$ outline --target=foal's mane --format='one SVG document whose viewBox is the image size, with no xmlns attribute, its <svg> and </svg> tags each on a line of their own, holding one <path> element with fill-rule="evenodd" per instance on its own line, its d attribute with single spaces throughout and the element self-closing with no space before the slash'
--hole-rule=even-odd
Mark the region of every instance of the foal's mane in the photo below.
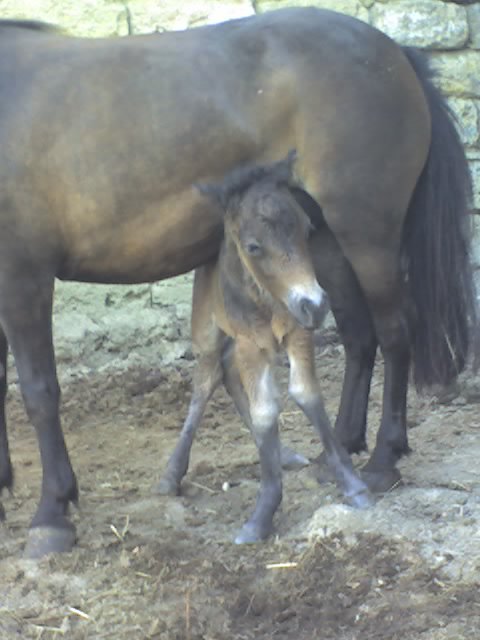
<svg viewBox="0 0 480 640">
<path fill-rule="evenodd" d="M 227 199 L 242 195 L 246 191 L 255 184 L 261 182 L 271 182 L 278 186 L 291 184 L 291 176 L 286 174 L 279 168 L 275 166 L 250 166 L 236 169 L 228 175 L 222 185 L 223 195 Z"/>
<path fill-rule="evenodd" d="M 250 165 L 236 168 L 226 176 L 222 184 L 222 194 L 226 201 L 233 197 L 241 195 L 253 185 L 260 182 L 271 182 L 276 186 L 292 186 L 293 180 L 292 170 L 296 155 L 296 151 L 290 151 L 287 157 L 281 161 L 268 165 Z"/>
<path fill-rule="evenodd" d="M 280 161 L 269 165 L 248 165 L 236 168 L 226 175 L 221 183 L 215 184 L 196 184 L 195 187 L 204 195 L 208 196 L 221 205 L 226 211 L 232 198 L 236 198 L 240 197 L 251 187 L 259 183 L 267 183 L 273 188 L 277 188 L 281 186 L 294 187 L 293 169 L 293 165 L 296 159 L 296 151 L 293 150 L 288 153 L 287 157 Z"/>
</svg>

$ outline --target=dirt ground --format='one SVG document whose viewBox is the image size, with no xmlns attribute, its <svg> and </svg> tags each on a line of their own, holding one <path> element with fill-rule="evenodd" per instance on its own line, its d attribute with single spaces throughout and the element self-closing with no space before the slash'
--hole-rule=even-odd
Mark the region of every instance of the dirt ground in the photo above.
<svg viewBox="0 0 480 640">
<path fill-rule="evenodd" d="M 467 375 L 458 392 L 443 398 L 419 398 L 412 392 L 410 403 L 410 437 L 413 453 L 400 464 L 405 483 L 364 513 L 344 507 L 333 484 L 318 485 L 313 465 L 302 470 L 285 472 L 284 503 L 276 518 L 277 536 L 262 544 L 238 547 L 231 541 L 252 508 L 257 487 L 258 468 L 255 448 L 222 389 L 215 394 L 194 448 L 192 461 L 181 498 L 153 497 L 150 487 L 159 477 L 175 441 L 189 398 L 192 361 L 184 358 L 178 365 L 160 370 L 147 364 L 71 378 L 63 387 L 63 425 L 81 490 L 80 510 L 73 513 L 80 540 L 74 552 L 36 562 L 21 559 L 27 527 L 39 493 L 40 473 L 36 441 L 24 414 L 16 387 L 10 394 L 8 409 L 16 484 L 14 496 L 2 498 L 9 519 L 0 528 L 0 638 L 136 639 L 181 640 L 331 640 L 459 640 L 478 637 L 480 622 L 480 481 L 478 466 L 480 453 L 478 393 Z M 343 367 L 342 349 L 330 338 L 318 351 L 318 364 L 329 412 L 336 413 Z M 312 458 L 319 454 L 319 442 L 295 407 L 287 403 L 282 420 L 283 441 Z M 378 373 L 373 386 L 370 416 L 370 443 L 378 425 L 381 383 Z"/>
</svg>

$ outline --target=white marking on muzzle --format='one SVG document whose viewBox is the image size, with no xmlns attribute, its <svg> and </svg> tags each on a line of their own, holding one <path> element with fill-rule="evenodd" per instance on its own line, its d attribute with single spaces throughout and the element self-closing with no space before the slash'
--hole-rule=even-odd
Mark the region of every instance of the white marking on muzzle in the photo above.
<svg viewBox="0 0 480 640">
<path fill-rule="evenodd" d="M 324 298 L 324 292 L 316 280 L 314 280 L 309 285 L 299 284 L 292 286 L 288 294 L 290 302 L 297 302 L 307 300 L 317 307 L 320 307 Z"/>
</svg>

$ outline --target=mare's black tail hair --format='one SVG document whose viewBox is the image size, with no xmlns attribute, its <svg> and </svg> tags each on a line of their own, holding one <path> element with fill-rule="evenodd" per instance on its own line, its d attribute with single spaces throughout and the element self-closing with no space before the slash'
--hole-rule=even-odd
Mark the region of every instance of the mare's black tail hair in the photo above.
<svg viewBox="0 0 480 640">
<path fill-rule="evenodd" d="M 470 328 L 475 318 L 475 296 L 469 250 L 471 234 L 470 206 L 472 189 L 471 178 L 463 146 L 455 124 L 455 118 L 441 93 L 433 83 L 434 75 L 425 57 L 415 49 L 404 47 L 403 50 L 422 86 L 430 109 L 432 126 L 429 155 L 409 206 L 403 241 L 403 257 L 407 266 L 408 287 L 415 307 L 415 317 L 413 325 L 413 368 L 414 380 L 418 388 L 435 384 L 449 385 L 465 366 L 470 336 Z"/>
</svg>

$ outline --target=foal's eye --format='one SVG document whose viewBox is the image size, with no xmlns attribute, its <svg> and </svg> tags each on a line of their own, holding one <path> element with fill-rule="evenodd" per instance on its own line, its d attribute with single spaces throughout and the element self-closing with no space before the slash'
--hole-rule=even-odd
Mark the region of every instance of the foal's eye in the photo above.
<svg viewBox="0 0 480 640">
<path fill-rule="evenodd" d="M 262 252 L 262 247 L 256 242 L 252 241 L 247 243 L 246 248 L 247 253 L 252 256 L 256 257 L 260 256 Z"/>
</svg>

